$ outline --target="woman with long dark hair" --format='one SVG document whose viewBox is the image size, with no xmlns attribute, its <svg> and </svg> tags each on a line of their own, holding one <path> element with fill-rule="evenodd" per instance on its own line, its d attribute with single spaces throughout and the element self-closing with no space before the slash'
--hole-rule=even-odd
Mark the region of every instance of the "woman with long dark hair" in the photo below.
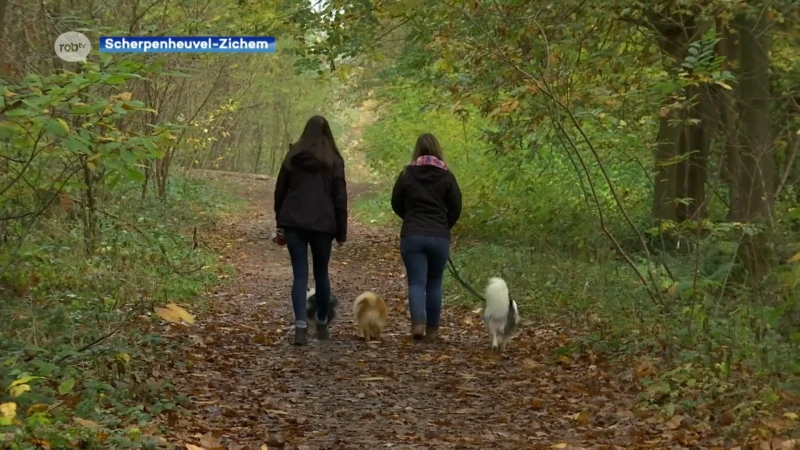
<svg viewBox="0 0 800 450">
<path fill-rule="evenodd" d="M 394 212 L 403 220 L 400 236 L 400 250 L 407 274 L 409 307 L 412 325 L 412 336 L 414 340 L 425 339 L 431 343 L 437 339 L 442 306 L 442 293 L 443 275 L 449 255 L 451 229 L 459 220 L 462 208 L 462 195 L 456 179 L 444 161 L 442 149 L 434 135 L 426 133 L 419 136 L 414 149 L 411 162 L 401 173 L 394 186 L 391 201 Z"/>
<path fill-rule="evenodd" d="M 274 205 L 277 227 L 284 238 L 290 255 L 293 273 L 293 282 L 291 295 L 295 320 L 294 345 L 307 345 L 307 318 L 306 299 L 308 276 L 307 254 L 310 246 L 317 301 L 317 337 L 321 340 L 329 339 L 328 319 L 327 314 L 331 294 L 328 271 L 333 239 L 341 246 L 347 239 L 347 194 L 343 159 L 335 143 L 328 120 L 321 116 L 314 116 L 307 123 L 299 140 L 291 146 L 280 168 L 274 195 Z"/>
</svg>

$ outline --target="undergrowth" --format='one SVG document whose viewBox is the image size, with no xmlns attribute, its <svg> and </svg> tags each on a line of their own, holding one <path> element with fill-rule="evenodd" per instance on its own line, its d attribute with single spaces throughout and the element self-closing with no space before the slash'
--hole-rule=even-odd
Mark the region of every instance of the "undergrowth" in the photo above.
<svg viewBox="0 0 800 450">
<path fill-rule="evenodd" d="M 3 388 L 0 401 L 5 410 L 0 417 L 0 437 L 4 448 L 22 449 L 45 448 L 152 448 L 161 441 L 157 418 L 164 418 L 186 401 L 175 393 L 161 366 L 170 344 L 159 336 L 152 307 L 169 303 L 177 303 L 194 312 L 203 310 L 201 299 L 205 288 L 227 275 L 231 268 L 217 263 L 216 256 L 203 239 L 203 233 L 223 215 L 235 212 L 245 202 L 223 193 L 203 181 L 177 177 L 172 180 L 166 201 L 151 196 L 142 201 L 138 185 L 119 189 L 100 217 L 101 240 L 94 255 L 86 255 L 79 227 L 71 216 L 61 211 L 43 219 L 20 249 L 20 261 L 4 274 L 0 314 L 4 325 L 0 331 L 0 384 Z"/>
<path fill-rule="evenodd" d="M 772 416 L 784 414 L 780 427 L 794 427 L 800 364 L 797 325 L 796 267 L 792 264 L 777 269 L 775 291 L 755 291 L 735 279 L 736 233 L 722 224 L 710 225 L 708 235 L 692 242 L 692 248 L 646 255 L 636 237 L 616 232 L 632 263 L 645 275 L 649 262 L 653 277 L 662 290 L 660 298 L 651 298 L 633 270 L 596 226 L 596 220 L 577 211 L 555 219 L 549 213 L 570 203 L 559 201 L 550 206 L 533 206 L 524 214 L 503 205 L 547 202 L 556 199 L 555 191 L 545 191 L 552 181 L 544 181 L 535 200 L 517 196 L 506 185 L 498 195 L 468 193 L 469 185 L 483 186 L 484 176 L 464 163 L 456 173 L 464 191 L 464 214 L 454 230 L 454 244 L 450 254 L 462 277 L 480 292 L 491 275 L 505 278 L 527 324 L 562 323 L 575 330 L 573 342 L 559 349 L 560 355 L 599 354 L 630 373 L 640 388 L 639 408 L 668 415 L 691 415 L 731 434 L 741 433 Z M 392 212 L 390 202 L 391 185 L 386 185 L 379 194 L 361 198 L 352 208 L 358 220 L 400 229 L 399 220 Z M 447 273 L 445 280 L 445 303 L 477 307 L 479 303 Z M 447 163 L 459 168 L 459 150 L 457 146 Z M 570 228 L 559 226 L 572 221 Z"/>
</svg>

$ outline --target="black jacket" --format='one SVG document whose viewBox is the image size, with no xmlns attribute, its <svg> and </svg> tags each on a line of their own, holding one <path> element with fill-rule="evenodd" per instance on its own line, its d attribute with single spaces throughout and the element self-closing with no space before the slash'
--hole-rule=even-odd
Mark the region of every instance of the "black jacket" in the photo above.
<svg viewBox="0 0 800 450">
<path fill-rule="evenodd" d="M 449 171 L 433 166 L 408 166 L 399 176 L 393 189 L 391 202 L 393 211 L 403 220 L 400 236 L 417 234 L 451 239 L 450 229 L 458 222 L 462 208 L 462 198 L 459 186 L 453 174 Z"/>
<path fill-rule="evenodd" d="M 277 180 L 274 195 L 274 209 L 278 228 L 295 228 L 313 231 L 333 236 L 339 242 L 345 242 L 347 237 L 347 198 L 344 163 L 341 159 L 337 159 L 332 171 L 321 170 L 321 165 L 311 154 L 303 152 L 295 155 L 291 161 L 291 169 L 281 166 Z"/>
</svg>

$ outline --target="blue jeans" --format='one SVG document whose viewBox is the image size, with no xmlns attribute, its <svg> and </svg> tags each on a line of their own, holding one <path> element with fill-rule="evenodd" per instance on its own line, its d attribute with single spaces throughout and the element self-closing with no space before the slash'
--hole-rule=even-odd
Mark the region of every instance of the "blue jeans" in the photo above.
<svg viewBox="0 0 800 450">
<path fill-rule="evenodd" d="M 424 323 L 429 327 L 438 327 L 441 315 L 442 305 L 442 290 L 443 276 L 449 255 L 450 241 L 444 238 L 419 235 L 407 235 L 400 238 L 400 252 L 406 268 L 408 287 L 408 300 L 412 324 L 420 324 Z"/>
<path fill-rule="evenodd" d="M 291 260 L 293 275 L 293 282 L 291 295 L 296 327 L 307 327 L 307 303 L 308 263 L 307 256 L 309 245 L 311 249 L 313 271 L 317 301 L 317 321 L 321 324 L 327 323 L 327 312 L 331 294 L 328 267 L 331 255 L 333 236 L 311 231 L 298 229 L 286 229 L 285 233 L 287 246 Z"/>
</svg>

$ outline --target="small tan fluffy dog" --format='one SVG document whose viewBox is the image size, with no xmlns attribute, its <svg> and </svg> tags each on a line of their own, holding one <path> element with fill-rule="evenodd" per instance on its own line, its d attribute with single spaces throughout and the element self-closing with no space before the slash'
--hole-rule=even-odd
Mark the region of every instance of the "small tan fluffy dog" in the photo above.
<svg viewBox="0 0 800 450">
<path fill-rule="evenodd" d="M 360 332 L 368 343 L 371 339 L 380 340 L 381 334 L 386 325 L 388 317 L 388 309 L 384 300 L 379 296 L 373 292 L 367 291 L 358 296 L 354 302 L 353 307 L 354 316 Z"/>
</svg>

